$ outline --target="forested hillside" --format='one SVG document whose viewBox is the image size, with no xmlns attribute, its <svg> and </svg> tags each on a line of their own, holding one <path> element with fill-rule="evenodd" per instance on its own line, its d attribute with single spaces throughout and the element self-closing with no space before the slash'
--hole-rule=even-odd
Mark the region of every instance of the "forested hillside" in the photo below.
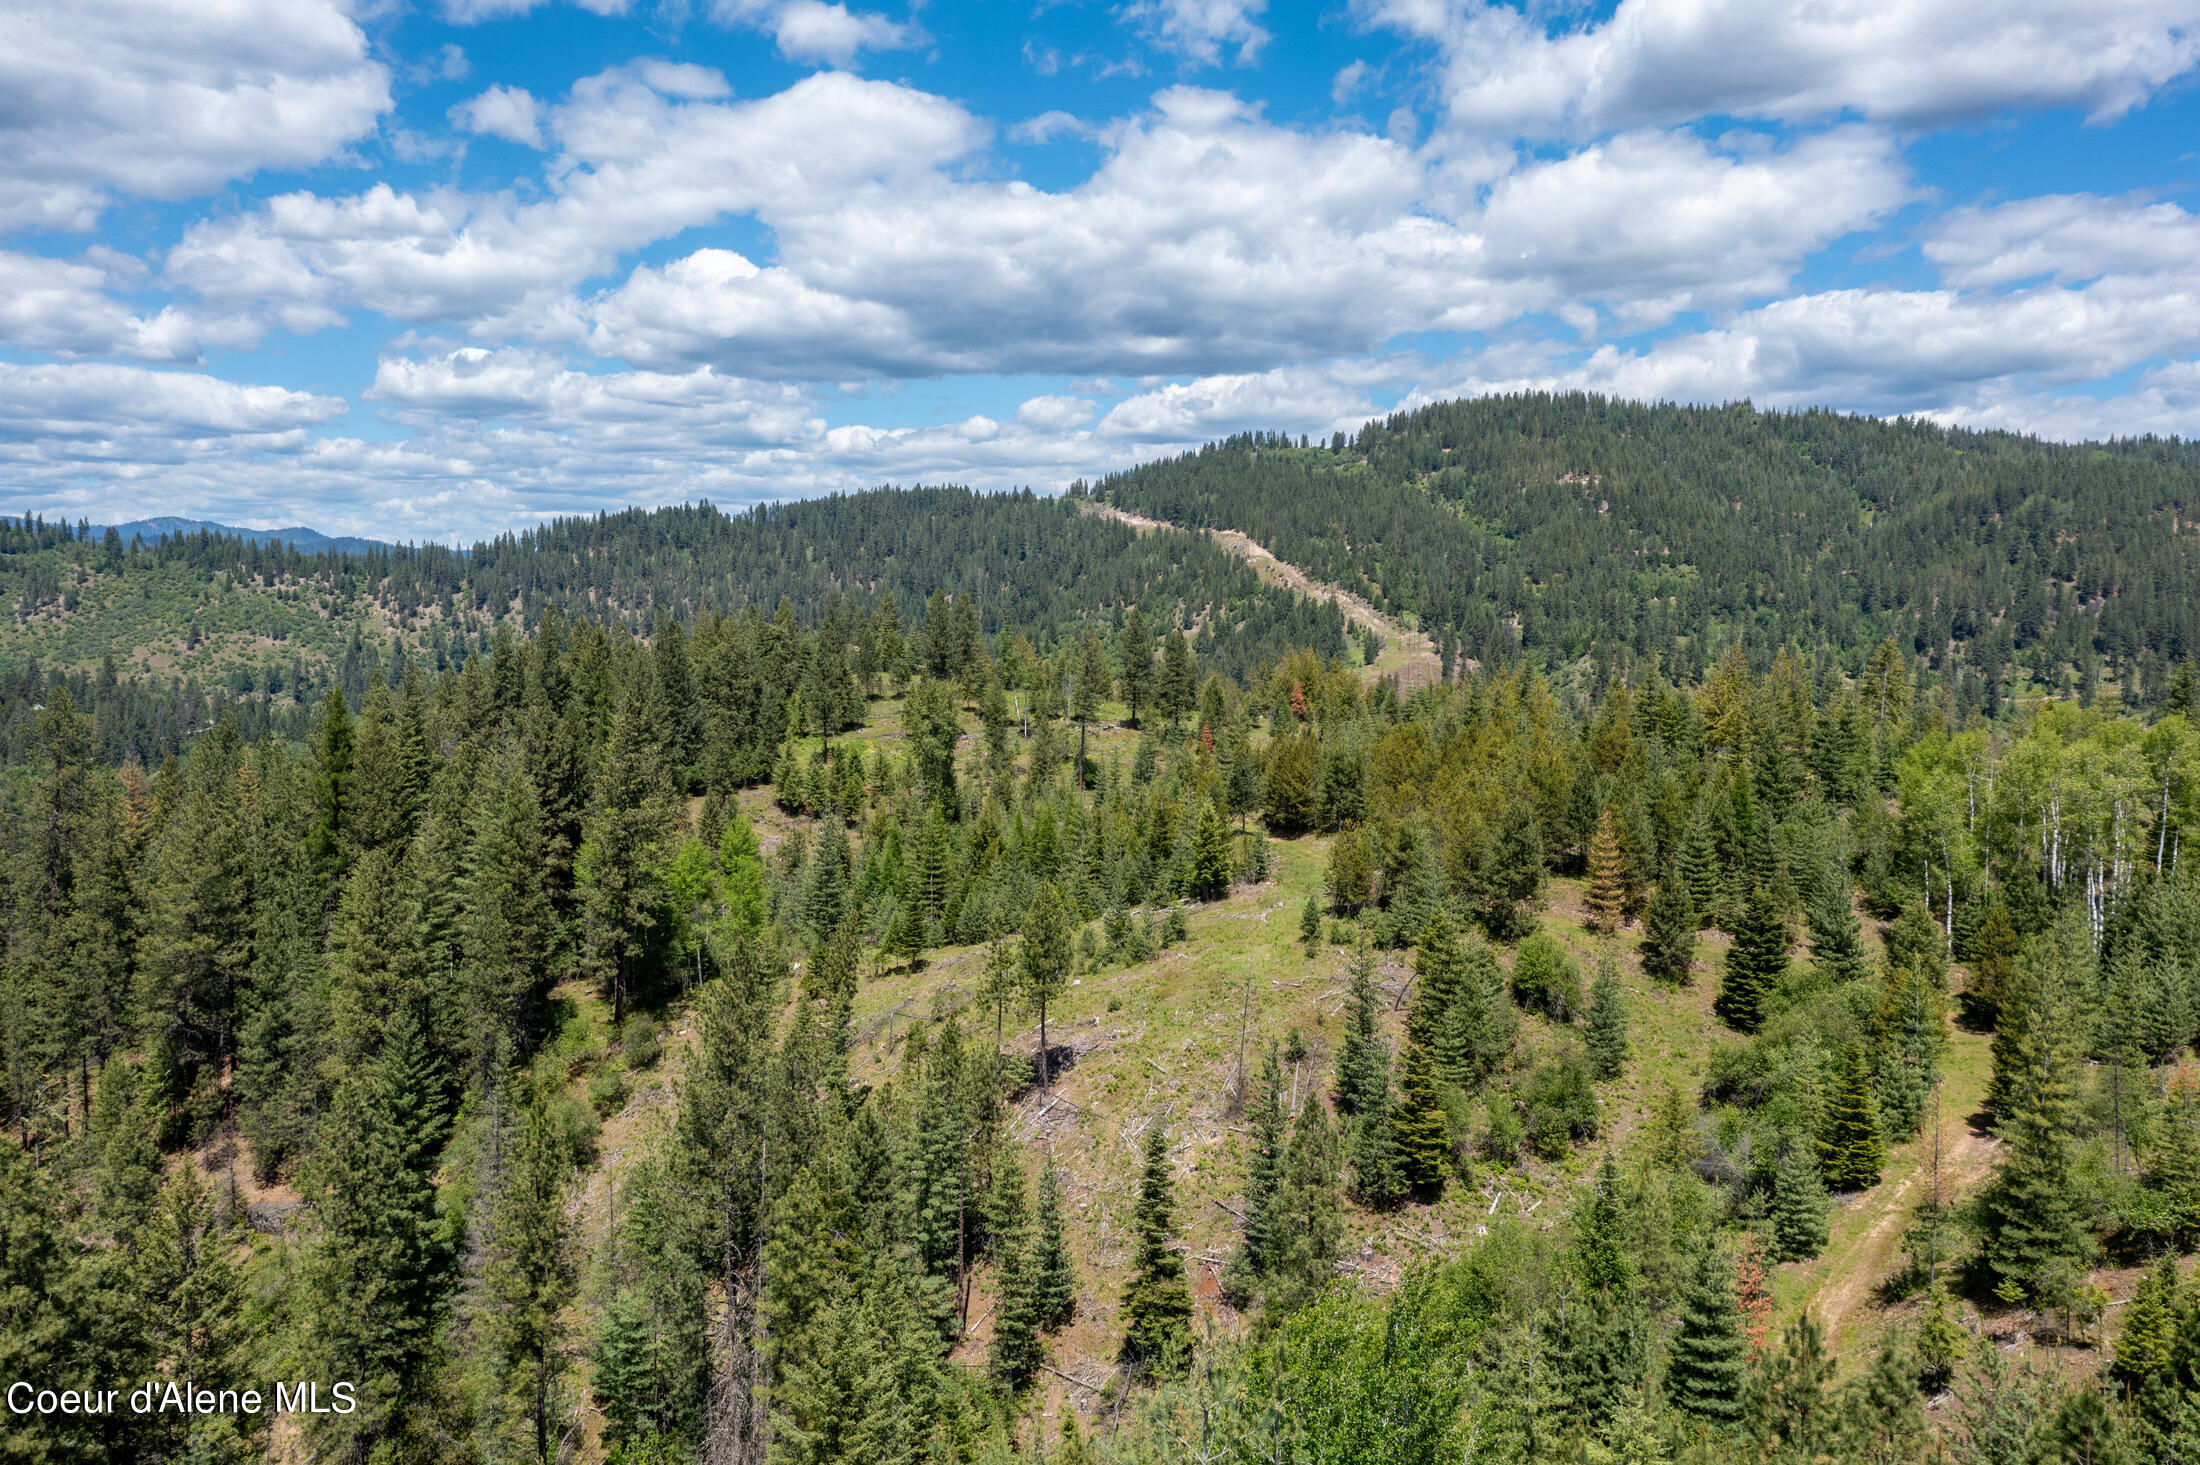
<svg viewBox="0 0 2200 1465">
<path fill-rule="evenodd" d="M 1970 639 L 1894 634 L 1971 549 L 1908 545 L 1885 603 L 1810 602 L 1800 539 L 1768 534 L 1772 581 L 1694 567 L 1671 582 L 1763 613 L 1698 616 L 1669 640 L 1584 642 L 1585 660 L 1469 645 L 1443 678 L 1403 694 L 1332 611 L 1268 587 L 1201 535 L 1132 532 L 1041 499 L 875 494 L 730 518 L 702 508 L 566 524 L 472 553 L 309 558 L 213 536 L 134 548 L 31 522 L 0 536 L 14 592 L 0 870 L 0 1386 L 353 1384 L 353 1413 L 0 1413 L 0 1456 L 61 1461 L 1181 1462 L 2184 1461 L 2200 1449 L 2200 1089 L 2200 887 L 2182 844 L 2200 825 L 2200 696 L 2183 642 L 2121 651 L 2113 626 L 2187 614 L 2168 592 L 2084 595 L 2019 553 L 1998 586 L 2042 568 L 2051 629 L 1974 683 Z M 1377 494 L 1390 425 L 1362 452 L 1241 442 L 1137 481 L 1237 485 L 1137 512 L 1289 536 L 1299 508 L 1246 487 L 1270 467 L 1367 490 L 1367 517 L 1300 563 L 1425 619 L 1375 537 L 1434 513 L 1517 571 L 1536 534 L 1472 521 L 1412 473 Z M 2116 675 L 2050 698 L 2043 649 Z M 2041 467 L 2041 481 L 2121 524 L 2130 504 Z M 2178 452 L 2130 450 L 2103 460 L 2174 488 Z M 2038 452 L 1920 436 L 1919 461 Z M 2168 526 L 2131 552 L 2167 575 L 2184 544 Z M 1870 454 L 1823 481 L 1866 495 Z M 141 626 L 174 638 L 126 671 Z M 1653 412 L 1617 443 L 1686 426 Z"/>
<path fill-rule="evenodd" d="M 1165 522 L 1240 529 L 1285 560 L 1419 621 L 1458 655 L 1493 664 L 1521 656 L 1550 671 L 1582 659 L 1650 658 L 1699 677 L 1725 639 L 1827 648 L 1852 675 L 1873 644 L 1890 635 L 1958 687 L 1958 703 L 1992 716 L 2003 698 L 2042 691 L 2088 695 L 2104 675 L 2152 701 L 2172 665 L 2199 645 L 2200 463 L 2189 444 L 2151 440 L 2077 446 L 1824 412 L 1758 413 L 1749 407 L 1685 408 L 1541 394 L 1455 402 L 1401 414 L 1320 446 L 1257 434 L 1111 477 L 1077 490 Z"/>
</svg>

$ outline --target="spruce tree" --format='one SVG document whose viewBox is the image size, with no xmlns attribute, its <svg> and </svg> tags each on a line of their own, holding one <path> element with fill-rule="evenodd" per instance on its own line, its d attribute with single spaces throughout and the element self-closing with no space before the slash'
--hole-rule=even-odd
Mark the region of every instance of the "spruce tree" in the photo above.
<svg viewBox="0 0 2200 1465">
<path fill-rule="evenodd" d="M 1222 811 L 1213 800 L 1201 799 L 1196 819 L 1190 888 L 1192 895 L 1200 900 L 1218 900 L 1228 895 L 1232 874 L 1229 828 Z"/>
<path fill-rule="evenodd" d="M 1011 1156 L 995 1179 L 994 1223 L 998 1257 L 998 1291 L 988 1363 L 991 1374 L 1015 1392 L 1027 1385 L 1044 1361 L 1033 1236 L 1024 1200 L 1025 1190 L 1020 1166 Z"/>
<path fill-rule="evenodd" d="M 1656 979 L 1675 985 L 1688 982 L 1694 963 L 1698 928 L 1692 901 L 1682 880 L 1670 873 L 1658 885 L 1647 911 L 1640 949 L 1644 971 Z"/>
<path fill-rule="evenodd" d="M 1818 1161 L 1827 1185 L 1835 1191 L 1860 1191 L 1878 1184 L 1886 1154 L 1870 1068 L 1860 1043 L 1845 1046 L 1836 1087 L 1823 1118 L 1817 1140 Z"/>
<path fill-rule="evenodd" d="M 1851 905 L 1846 877 L 1837 875 L 1824 879 L 1808 906 L 1807 914 L 1813 962 L 1831 981 L 1844 982 L 1858 980 L 1867 974 L 1868 966 L 1862 943 L 1861 925 Z"/>
<path fill-rule="evenodd" d="M 1034 1314 L 1039 1328 L 1050 1333 L 1065 1327 L 1074 1317 L 1076 1298 L 1076 1278 L 1067 1243 L 1059 1172 L 1050 1158 L 1041 1171 L 1038 1191 L 1037 1224 L 1032 1263 L 1034 1275 Z"/>
<path fill-rule="evenodd" d="M 2141 1278 L 2117 1336 L 2109 1374 L 2125 1389 L 2127 1397 L 2134 1396 L 2169 1370 L 2177 1337 L 2180 1289 L 2176 1258 L 2165 1256 Z"/>
<path fill-rule="evenodd" d="M 1259 1079 L 1259 1096 L 1250 1116 L 1248 1137 L 1250 1150 L 1245 1188 L 1242 1194 L 1243 1240 L 1225 1270 L 1225 1284 L 1238 1298 L 1250 1297 L 1259 1276 L 1266 1271 L 1272 1258 L 1275 1222 L 1269 1210 L 1281 1173 L 1287 1138 L 1281 1063 L 1276 1046 L 1269 1045 Z"/>
<path fill-rule="evenodd" d="M 1156 1123 L 1148 1129 L 1134 1225 L 1138 1240 L 1132 1275 L 1126 1283 L 1121 1306 L 1125 1332 L 1118 1360 L 1135 1374 L 1166 1377 L 1182 1373 L 1189 1361 L 1192 1346 L 1191 1321 L 1193 1309 L 1183 1261 L 1170 1247 L 1174 1237 L 1174 1190 L 1165 1131 Z"/>
<path fill-rule="evenodd" d="M 1375 954 L 1363 932 L 1352 957 L 1346 1033 L 1339 1050 L 1335 1087 L 1336 1102 L 1340 1111 L 1351 1116 L 1366 1113 L 1387 1094 L 1390 1052 L 1379 1028 L 1378 996 L 1375 983 Z"/>
<path fill-rule="evenodd" d="M 1700 812 L 1692 821 L 1683 840 L 1677 863 L 1678 882 L 1685 890 L 1689 898 L 1694 921 L 1699 929 L 1710 923 L 1712 914 L 1718 902 L 1722 873 L 1709 818 Z"/>
<path fill-rule="evenodd" d="M 1301 1306 L 1335 1277 L 1334 1264 L 1342 1245 L 1343 1217 L 1338 1185 L 1341 1162 L 1337 1132 L 1324 1105 L 1314 1100 L 1303 1105 L 1296 1119 L 1275 1199 L 1271 1203 L 1276 1240 L 1264 1290 L 1264 1304 L 1273 1315 L 1283 1315 Z"/>
<path fill-rule="evenodd" d="M 1398 1094 L 1388 1116 L 1400 1184 L 1418 1200 L 1431 1203 L 1441 1195 L 1449 1160 L 1449 1146 L 1444 1113 L 1438 1101 L 1429 1050 L 1416 1042 L 1407 1044 Z"/>
<path fill-rule="evenodd" d="M 2075 1150 L 2075 1073 L 2082 1054 L 2081 992 L 2090 984 L 2092 956 L 2089 936 L 2080 919 L 2067 917 L 2022 958 L 2015 983 L 2024 1016 L 2006 1074 L 2001 1071 L 2002 1054 L 1997 1051 L 1997 1077 L 2005 1078 L 2006 1115 L 2000 1127 L 2004 1143 L 1995 1171 L 1979 1202 L 1987 1265 L 2000 1277 L 2034 1289 L 2056 1265 L 2081 1261 L 2090 1255 L 2093 1243 L 2080 1217 Z"/>
<path fill-rule="evenodd" d="M 1418 934 L 1414 962 L 1416 982 L 1413 1002 L 1408 1013 L 1407 1033 L 1410 1040 L 1429 1047 L 1441 1080 L 1455 1084 L 1465 1082 L 1464 1054 L 1457 1051 L 1455 1013 L 1461 1001 L 1459 954 L 1456 933 L 1448 916 L 1439 908 Z"/>
<path fill-rule="evenodd" d="M 1819 1167 L 1805 1143 L 1793 1140 L 1784 1146 L 1775 1173 L 1771 1220 L 1775 1249 L 1780 1260 L 1806 1260 L 1820 1254 L 1828 1240 L 1828 1201 Z"/>
<path fill-rule="evenodd" d="M 1627 894 L 1625 865 L 1612 809 L 1608 806 L 1600 812 L 1587 853 L 1588 883 L 1586 894 L 1587 926 L 1593 933 L 1616 934 L 1624 920 Z"/>
<path fill-rule="evenodd" d="M 1584 1042 L 1597 1078 L 1604 1080 L 1616 1079 L 1624 1070 L 1628 1054 L 1628 1017 L 1616 963 L 1608 955 L 1599 962 L 1597 978 L 1593 984 Z"/>
<path fill-rule="evenodd" d="M 1720 989 L 1714 1005 L 1719 1016 L 1738 1031 L 1753 1033 L 1763 1020 L 1765 1002 L 1787 970 L 1788 934 L 1784 917 L 1767 885 L 1760 883 L 1752 887 L 1733 935 L 1733 943 L 1727 954 Z"/>
<path fill-rule="evenodd" d="M 1381 1088 L 1358 1114 L 1351 1133 L 1352 1196 L 1365 1208 L 1378 1211 L 1393 1209 L 1406 1198 L 1406 1184 L 1399 1160 L 1396 1131 L 1390 1121 L 1391 1102 L 1387 1072 Z"/>
<path fill-rule="evenodd" d="M 1511 1056 L 1518 1036 L 1519 1019 L 1507 994 L 1507 978 L 1490 947 L 1477 933 L 1472 935 L 1461 945 L 1459 991 L 1449 1037 L 1435 1049 L 1440 1056 L 1449 1051 L 1473 1080 L 1484 1080 L 1497 1072 Z"/>
<path fill-rule="evenodd" d="M 1704 1247 L 1694 1276 L 1681 1295 L 1676 1328 L 1670 1345 L 1666 1376 L 1666 1395 L 1679 1412 L 1715 1427 L 1734 1427 L 1743 1420 L 1749 1371 L 1739 1309 L 1735 1298 L 1732 1271 L 1713 1243 Z"/>
<path fill-rule="evenodd" d="M 1633 1287 L 1638 1272 L 1631 1251 L 1619 1176 L 1610 1151 L 1606 1150 L 1591 1188 L 1577 1205 L 1573 1217 L 1574 1237 L 1568 1253 L 1569 1267 L 1588 1292 L 1626 1292 Z"/>
</svg>

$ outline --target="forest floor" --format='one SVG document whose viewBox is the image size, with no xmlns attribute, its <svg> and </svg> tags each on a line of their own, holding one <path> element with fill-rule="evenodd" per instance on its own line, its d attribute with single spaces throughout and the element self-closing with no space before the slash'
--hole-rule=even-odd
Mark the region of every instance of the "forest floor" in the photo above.
<svg viewBox="0 0 2200 1465">
<path fill-rule="evenodd" d="M 1364 598 L 1334 584 L 1313 579 L 1297 567 L 1283 561 L 1244 532 L 1210 527 L 1205 533 L 1228 551 L 1248 561 L 1265 582 L 1289 587 L 1311 599 L 1333 603 L 1355 630 L 1373 630 L 1384 639 L 1384 649 L 1366 670 L 1370 679 L 1387 675 L 1397 676 L 1400 692 L 1438 680 L 1441 660 L 1432 638 L 1385 614 Z M 1082 504 L 1083 511 L 1144 531 L 1182 527 L 1101 503 Z"/>
</svg>

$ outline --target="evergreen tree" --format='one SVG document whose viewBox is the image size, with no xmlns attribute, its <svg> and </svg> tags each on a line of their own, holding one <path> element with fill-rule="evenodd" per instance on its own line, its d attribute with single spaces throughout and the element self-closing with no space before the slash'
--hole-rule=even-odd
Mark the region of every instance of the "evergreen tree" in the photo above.
<svg viewBox="0 0 2200 1465">
<path fill-rule="evenodd" d="M 1587 926 L 1594 933 L 1615 934 L 1624 922 L 1627 899 L 1626 871 L 1613 810 L 1607 807 L 1598 814 L 1595 830 L 1587 851 L 1588 885 L 1586 894 Z"/>
<path fill-rule="evenodd" d="M 1224 1273 L 1227 1289 L 1241 1299 L 1251 1296 L 1258 1278 L 1266 1271 L 1272 1259 L 1275 1234 L 1270 1208 L 1281 1174 L 1287 1138 L 1281 1062 L 1274 1044 L 1267 1049 L 1259 1080 L 1259 1097 L 1248 1119 L 1249 1156 L 1246 1183 L 1241 1197 L 1243 1240 Z"/>
<path fill-rule="evenodd" d="M 1807 913 L 1813 962 L 1831 981 L 1846 982 L 1861 979 L 1869 970 L 1862 943 L 1861 925 L 1848 898 L 1847 880 L 1841 877 L 1826 878 L 1808 905 Z"/>
<path fill-rule="evenodd" d="M 1121 1306 L 1125 1332 L 1118 1360 L 1132 1372 L 1166 1377 L 1181 1373 L 1189 1362 L 1192 1345 L 1191 1320 L 1193 1309 L 1183 1263 L 1170 1246 L 1174 1238 L 1174 1192 L 1165 1131 L 1157 1123 L 1148 1128 L 1135 1219 L 1137 1246 L 1132 1275 L 1126 1283 Z"/>
<path fill-rule="evenodd" d="M 1881 1132 L 1871 1073 L 1861 1045 L 1851 1043 L 1843 1050 L 1838 1084 L 1823 1118 L 1817 1141 L 1818 1161 L 1827 1185 L 1837 1191 L 1865 1190 L 1879 1183 L 1885 1155 L 1885 1141 Z"/>
<path fill-rule="evenodd" d="M 1775 1172 L 1771 1222 L 1776 1251 L 1780 1260 L 1806 1260 L 1820 1254 L 1828 1239 L 1828 1203 L 1820 1168 L 1803 1143 L 1791 1142 L 1784 1147 Z"/>
<path fill-rule="evenodd" d="M 1439 908 L 1419 933 L 1414 959 L 1416 982 L 1413 1001 L 1408 1014 L 1407 1033 L 1410 1041 L 1429 1047 L 1439 1079 L 1454 1084 L 1464 1083 L 1466 1074 L 1465 1055 L 1459 1051 L 1456 1014 L 1462 1001 L 1460 960 L 1456 933 L 1448 916 Z"/>
<path fill-rule="evenodd" d="M 999 1292 L 987 1365 L 994 1376 L 1014 1391 L 1022 1389 L 1037 1372 L 1044 1359 L 1033 1238 L 1024 1200 L 1024 1185 L 1020 1167 L 1011 1157 L 995 1180 L 995 1233 L 997 1237 Z"/>
<path fill-rule="evenodd" d="M 1449 1033 L 1435 1048 L 1440 1057 L 1448 1053 L 1471 1077 L 1480 1080 L 1495 1074 L 1509 1060 L 1518 1037 L 1518 1018 L 1506 990 L 1506 976 L 1486 942 L 1477 933 L 1464 942 L 1460 951 L 1459 995 Z"/>
<path fill-rule="evenodd" d="M 1351 969 L 1346 1033 L 1339 1050 L 1335 1087 L 1336 1102 L 1341 1113 L 1360 1116 L 1374 1108 L 1388 1089 L 1389 1048 L 1380 1031 L 1374 951 L 1363 934 L 1355 948 Z"/>
<path fill-rule="evenodd" d="M 1660 882 L 1648 908 L 1640 948 L 1644 971 L 1658 980 L 1675 984 L 1687 983 L 1694 964 L 1697 932 L 1697 922 L 1691 898 L 1683 881 L 1670 875 Z"/>
<path fill-rule="evenodd" d="M 2042 1425 L 2032 1458 L 2041 1465 L 2139 1465 L 2139 1457 L 2132 1451 L 2124 1421 L 2097 1388 L 2083 1382 L 2069 1392 Z"/>
<path fill-rule="evenodd" d="M 1764 1004 L 1787 969 L 1788 934 L 1784 917 L 1766 884 L 1753 886 L 1734 932 L 1715 1006 L 1719 1016 L 1738 1031 L 1753 1032 L 1762 1021 Z"/>
<path fill-rule="evenodd" d="M 2005 1079 L 2006 1110 L 2001 1129 L 2004 1144 L 1993 1177 L 1979 1199 L 1979 1213 L 1985 1232 L 1985 1260 L 1998 1276 L 2035 1289 L 2057 1265 L 2085 1260 L 2093 1246 L 2079 1213 L 2075 1154 L 2075 1071 L 2081 1055 L 2083 1025 L 2076 1004 L 2093 966 L 2089 937 L 2078 920 L 2065 920 L 2022 958 L 2014 985 L 2022 1010 L 2021 1028 L 2005 1074 L 1997 1052 L 1997 1077 Z"/>
<path fill-rule="evenodd" d="M 1343 1221 L 1338 1181 L 1341 1164 L 1336 1130 L 1324 1105 L 1308 1101 L 1296 1117 L 1278 1188 L 1271 1205 L 1276 1242 L 1264 1289 L 1264 1304 L 1273 1316 L 1286 1314 L 1305 1304 L 1335 1277 L 1334 1264 L 1342 1245 Z"/>
<path fill-rule="evenodd" d="M 1386 1073 L 1383 1091 L 1358 1116 L 1351 1133 L 1352 1195 L 1364 1207 L 1378 1212 L 1393 1209 L 1407 1198 L 1407 1184 L 1398 1153 L 1397 1132 L 1391 1122 L 1391 1104 Z"/>
<path fill-rule="evenodd" d="M 497 1375 L 517 1408 L 532 1459 L 547 1465 L 558 1459 L 559 1385 L 567 1360 L 560 1312 L 573 1294 L 574 1278 L 565 1200 L 570 1159 L 551 1110 L 552 1099 L 538 1085 L 524 1086 L 521 1120 L 512 1157 L 500 1176 L 489 1234 L 489 1259 L 485 1270 L 486 1330 L 497 1361 Z"/>
<path fill-rule="evenodd" d="M 1084 788 L 1087 741 L 1091 724 L 1098 719 L 1102 703 L 1112 688 L 1112 681 L 1104 651 L 1097 636 L 1089 632 L 1079 640 L 1070 696 L 1070 719 L 1079 726 L 1078 787 Z"/>
<path fill-rule="evenodd" d="M 1859 1465 L 1906 1465 L 1924 1456 L 1930 1436 L 1916 1386 L 1917 1362 L 1899 1334 L 1891 1331 L 1884 1336 L 1869 1371 L 1851 1382 L 1843 1401 L 1842 1442 Z"/>
<path fill-rule="evenodd" d="M 1065 1327 L 1074 1317 L 1076 1298 L 1076 1279 L 1067 1243 L 1059 1172 L 1050 1159 L 1042 1169 L 1038 1188 L 1037 1230 L 1032 1261 L 1033 1274 L 1034 1317 L 1042 1331 L 1053 1332 Z"/>
<path fill-rule="evenodd" d="M 421 1091 L 418 1032 L 401 1013 L 380 1059 L 355 1071 L 338 1089 L 305 1176 L 312 1239 L 301 1269 L 301 1310 L 312 1349 L 328 1378 L 353 1380 L 359 1387 L 358 1411 L 317 1421 L 344 1448 L 364 1456 L 377 1447 L 403 1452 L 432 1406 L 431 1380 L 439 1352 L 439 1326 L 449 1293 L 452 1254 L 437 1212 L 433 1172 L 440 1129 Z"/>
<path fill-rule="evenodd" d="M 1597 977 L 1592 987 L 1587 1025 L 1584 1040 L 1597 1078 L 1604 1080 L 1616 1079 L 1624 1070 L 1628 1054 L 1628 1017 L 1616 963 L 1608 956 L 1599 962 Z"/>
<path fill-rule="evenodd" d="M 2109 1373 L 2131 1397 L 2165 1374 L 2171 1366 L 2181 1298 L 2177 1264 L 2174 1257 L 2163 1257 L 2140 1279 L 2117 1339 Z"/>
<path fill-rule="evenodd" d="M 1681 1295 L 1677 1325 L 1669 1349 L 1666 1379 L 1666 1394 L 1678 1411 L 1715 1427 L 1733 1427 L 1743 1421 L 1748 1374 L 1747 1354 L 1731 1269 L 1714 1247 L 1707 1245 L 1701 1253 L 1695 1275 Z"/>
<path fill-rule="evenodd" d="M 129 1321 L 142 1329 L 145 1353 L 160 1364 L 153 1384 L 217 1390 L 242 1387 L 239 1347 L 245 1340 L 241 1289 L 233 1258 L 236 1241 L 218 1225 L 213 1200 L 200 1180 L 196 1163 L 185 1163 L 162 1188 L 158 1204 L 140 1236 L 134 1264 L 135 1302 Z M 149 1421 L 146 1452 L 209 1461 L 247 1459 L 248 1455 L 239 1416 L 216 1413 L 183 1418 L 162 1414 Z"/>
<path fill-rule="evenodd" d="M 1619 1176 L 1609 1150 L 1602 1158 L 1592 1187 L 1577 1206 L 1573 1217 L 1574 1237 L 1568 1253 L 1571 1270 L 1589 1292 L 1627 1292 L 1633 1287 L 1638 1274 L 1630 1249 Z"/>
<path fill-rule="evenodd" d="M 1156 707 L 1172 724 L 1193 710 L 1196 694 L 1196 666 L 1189 642 L 1180 626 L 1172 626 L 1164 639 L 1162 659 L 1155 691 Z"/>
<path fill-rule="evenodd" d="M 1677 875 L 1689 898 L 1694 919 L 1698 928 L 1711 923 L 1712 914 L 1717 905 L 1721 880 L 1721 868 L 1710 819 L 1701 813 L 1690 824 L 1679 851 Z"/>
<path fill-rule="evenodd" d="M 1811 1460 L 1827 1457 L 1839 1444 L 1840 1418 L 1830 1391 L 1835 1369 L 1834 1360 L 1825 1352 L 1822 1325 L 1805 1309 L 1785 1331 L 1780 1348 L 1764 1359 L 1750 1390 L 1750 1421 L 1767 1458 Z"/>
<path fill-rule="evenodd" d="M 1025 918 L 1018 966 L 1025 997 L 1039 1018 L 1038 1080 L 1043 1091 L 1051 1081 L 1047 1023 L 1049 1006 L 1066 990 L 1074 959 L 1075 918 L 1059 886 L 1049 881 L 1042 883 Z"/>
<path fill-rule="evenodd" d="M 1406 1048 L 1398 1094 L 1388 1116 L 1399 1179 L 1404 1189 L 1420 1200 L 1432 1201 L 1441 1195 L 1448 1167 L 1449 1149 L 1445 1119 L 1436 1094 L 1432 1059 L 1426 1046 L 1410 1041 Z"/>
<path fill-rule="evenodd" d="M 1124 622 L 1117 635 L 1117 654 L 1122 667 L 1120 683 L 1132 726 L 1138 726 L 1140 709 L 1150 705 L 1156 678 L 1151 635 L 1140 609 L 1134 604 L 1125 614 Z"/>
<path fill-rule="evenodd" d="M 1218 900 L 1228 895 L 1232 872 L 1229 828 L 1221 810 L 1212 800 L 1200 800 L 1197 817 L 1190 891 L 1197 900 Z"/>
<path fill-rule="evenodd" d="M 1300 909 L 1299 934 L 1307 957 L 1310 961 L 1317 955 L 1320 942 L 1322 915 L 1321 904 L 1318 896 L 1310 894 Z"/>
</svg>

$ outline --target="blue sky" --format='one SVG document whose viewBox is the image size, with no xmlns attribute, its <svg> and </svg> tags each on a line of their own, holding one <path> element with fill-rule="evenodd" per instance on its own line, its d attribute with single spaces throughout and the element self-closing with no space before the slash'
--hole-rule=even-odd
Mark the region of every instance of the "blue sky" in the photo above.
<svg viewBox="0 0 2200 1465">
<path fill-rule="evenodd" d="M 0 433 L 0 508 L 105 521 L 168 513 L 406 538 L 463 539 L 575 511 L 706 498 L 727 504 L 918 480 L 1048 489 L 1248 427 L 1326 434 L 1402 404 L 1529 387 L 1905 413 L 2070 438 L 2200 429 L 2200 0 L 1626 0 L 1599 7 L 1434 0 L 860 3 L 856 0 L 196 0 L 0 0 Z"/>
</svg>

